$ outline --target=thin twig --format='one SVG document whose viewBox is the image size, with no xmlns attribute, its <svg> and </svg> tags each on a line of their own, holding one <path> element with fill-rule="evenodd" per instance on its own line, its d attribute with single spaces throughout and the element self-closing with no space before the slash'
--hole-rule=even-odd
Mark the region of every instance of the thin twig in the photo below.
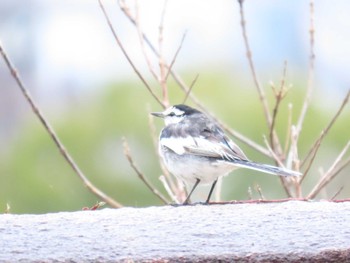
<svg viewBox="0 0 350 263">
<path fill-rule="evenodd" d="M 177 50 L 176 51 L 170 64 L 170 66 L 164 65 L 166 66 L 168 70 L 167 69 L 167 73 L 165 77 L 165 80 L 167 80 L 172 70 L 174 64 L 181 49 L 183 45 L 187 32 L 185 32 L 182 37 L 181 41 Z"/>
<path fill-rule="evenodd" d="M 267 136 L 263 136 L 264 142 L 266 146 L 270 152 L 271 155 L 275 161 L 280 167 L 284 168 L 285 166 L 279 156 L 277 156 L 277 155 L 273 150 L 270 145 L 266 137 Z"/>
<path fill-rule="evenodd" d="M 306 114 L 306 113 L 308 109 L 314 85 L 314 67 L 315 61 L 314 42 L 315 38 L 314 37 L 315 32 L 314 23 L 314 1 L 310 0 L 310 9 L 309 7 L 310 15 L 310 25 L 309 29 L 310 41 L 310 48 L 309 63 L 308 78 L 306 95 L 304 101 L 300 115 L 296 126 L 297 136 L 299 137 Z"/>
<path fill-rule="evenodd" d="M 151 184 L 145 176 L 138 168 L 133 159 L 131 155 L 129 146 L 126 139 L 124 137 L 123 139 L 123 143 L 124 153 L 128 160 L 130 165 L 145 185 L 150 189 L 152 193 L 158 197 L 164 204 L 168 204 L 169 202 L 155 187 Z"/>
<path fill-rule="evenodd" d="M 286 156 L 289 146 L 291 138 L 291 133 L 292 119 L 292 115 L 293 105 L 290 103 L 288 106 L 288 119 L 286 133 L 286 137 L 284 147 L 284 156 Z"/>
<path fill-rule="evenodd" d="M 322 141 L 334 124 L 338 118 L 349 101 L 350 95 L 350 89 L 349 89 L 341 105 L 338 110 L 329 123 L 326 127 L 321 133 L 319 137 L 314 143 L 305 157 L 301 163 L 301 167 L 305 164 L 306 160 L 313 154 L 315 154 L 313 152 L 318 150 L 317 145 L 317 144 L 321 144 Z"/>
<path fill-rule="evenodd" d="M 334 201 L 339 194 L 341 193 L 344 188 L 344 186 L 341 186 L 338 190 L 332 197 L 330 200 Z"/>
<path fill-rule="evenodd" d="M 250 139 L 246 137 L 237 131 L 231 128 L 226 124 L 220 120 L 209 111 L 193 94 L 189 89 L 186 89 L 186 93 L 190 94 L 188 96 L 194 103 L 200 109 L 220 126 L 223 130 L 227 132 L 227 134 L 235 138 L 245 144 L 264 155 L 268 157 L 272 157 L 268 149 L 267 149 Z"/>
<path fill-rule="evenodd" d="M 130 11 L 130 9 L 127 5 L 125 1 L 126 0 L 118 0 L 119 5 L 122 11 L 133 25 L 137 27 L 137 23 L 135 18 Z M 144 34 L 146 33 L 141 32 L 142 36 L 144 39 L 146 43 L 150 48 L 154 54 L 158 57 L 159 57 L 159 53 L 155 47 L 151 42 L 149 38 Z"/>
<path fill-rule="evenodd" d="M 308 199 L 312 199 L 318 194 L 320 190 L 324 188 L 338 173 L 350 163 L 350 158 L 343 163 L 343 165 L 339 166 L 338 166 L 344 156 L 348 150 L 350 146 L 350 141 L 349 141 L 338 156 L 334 162 L 330 167 L 328 170 L 311 191 L 307 197 Z"/>
<path fill-rule="evenodd" d="M 329 177 L 330 178 L 326 178 L 328 179 L 323 183 L 325 187 L 330 181 L 331 181 L 344 169 L 349 165 L 350 165 L 350 156 L 349 158 L 345 160 L 342 164 L 337 167 Z"/>
<path fill-rule="evenodd" d="M 262 190 L 259 184 L 256 184 L 255 187 L 256 192 L 257 191 L 259 195 L 261 200 L 265 200 L 265 198 L 262 192 Z"/>
<path fill-rule="evenodd" d="M 281 160 L 275 153 L 269 145 L 268 141 L 267 140 L 266 136 L 263 136 L 265 144 L 270 152 L 273 158 L 280 167 L 285 168 L 285 166 Z M 283 187 L 289 198 L 290 197 L 292 196 L 287 184 L 284 178 L 285 177 L 279 176 L 280 180 Z"/>
<path fill-rule="evenodd" d="M 31 96 L 29 92 L 24 85 L 21 79 L 19 74 L 11 62 L 3 48 L 0 42 L 0 52 L 3 58 L 13 77 L 25 98 L 30 105 L 34 113 L 38 118 L 56 145 L 62 155 L 67 162 L 73 170 L 82 181 L 87 188 L 93 193 L 107 203 L 112 207 L 119 208 L 123 206 L 93 185 L 80 169 L 66 149 L 56 134 L 54 130 L 46 119 L 41 111 Z"/>
<path fill-rule="evenodd" d="M 141 25 L 140 21 L 139 8 L 138 0 L 136 0 L 135 3 L 135 25 L 137 29 L 139 39 L 142 52 L 148 67 L 150 72 L 157 82 L 159 82 L 160 78 L 155 71 L 153 67 L 149 57 L 146 51 L 144 43 L 144 38 L 142 32 Z"/>
<path fill-rule="evenodd" d="M 300 166 L 299 163 L 300 163 L 298 155 L 298 140 L 296 128 L 294 125 L 292 125 L 290 131 L 291 129 L 290 135 L 291 133 L 290 140 L 290 148 L 286 162 L 288 167 L 291 169 L 299 171 Z"/>
<path fill-rule="evenodd" d="M 183 103 L 184 105 L 187 100 L 189 96 L 189 95 L 191 92 L 195 84 L 196 83 L 199 76 L 199 74 L 197 74 L 193 80 L 188 90 L 188 92 L 187 92 L 183 101 Z"/>
<path fill-rule="evenodd" d="M 165 65 L 165 61 L 163 51 L 163 43 L 164 35 L 163 37 L 164 26 L 164 22 L 165 18 L 166 8 L 168 2 L 169 1 L 165 0 L 164 3 L 159 26 L 158 44 L 159 46 L 159 58 L 160 78 L 160 83 L 162 91 L 163 97 L 162 101 L 165 106 L 168 107 L 169 105 L 168 89 L 167 84 L 166 76 L 167 74 Z"/>
<path fill-rule="evenodd" d="M 132 24 L 137 27 L 137 22 L 135 18 L 130 11 L 130 9 L 126 3 L 125 0 L 118 0 L 119 5 L 122 11 Z M 187 92 L 188 88 L 188 87 L 181 78 L 178 73 L 173 70 L 170 66 L 166 65 L 164 65 L 168 68 L 170 68 L 170 73 L 174 79 L 185 93 Z M 148 37 L 144 32 L 141 32 L 142 37 L 153 53 L 159 58 L 160 55 L 159 52 Z M 192 96 L 190 96 L 191 98 L 192 100 Z"/>
<path fill-rule="evenodd" d="M 336 168 L 334 172 L 333 172 L 331 177 L 329 178 L 332 179 L 337 175 L 345 168 L 350 164 L 350 157 L 344 161 L 341 165 L 339 165 L 337 169 Z"/>
<path fill-rule="evenodd" d="M 296 127 L 293 125 L 292 124 L 290 131 L 290 148 L 287 159 L 286 160 L 286 166 L 291 169 L 296 171 L 300 171 L 299 161 L 298 152 L 297 138 L 296 131 Z M 300 194 L 301 192 L 301 188 L 300 190 L 299 184 L 296 184 L 297 188 L 299 187 L 296 192 Z M 288 187 L 288 191 L 287 193 L 289 197 L 291 197 L 291 193 Z M 286 182 L 282 179 L 283 182 L 285 183 Z"/>
<path fill-rule="evenodd" d="M 290 160 L 293 164 L 298 171 L 301 167 L 300 160 L 298 156 L 298 146 L 297 148 L 302 127 L 310 102 L 313 90 L 314 84 L 314 68 L 315 63 L 314 40 L 314 35 L 315 31 L 314 22 L 314 4 L 313 0 L 310 0 L 310 6 L 309 10 L 310 14 L 310 23 L 309 27 L 310 45 L 309 65 L 308 74 L 308 78 L 306 94 L 304 100 L 297 124 L 292 132 L 291 141 L 291 145 L 289 153 Z M 301 197 L 302 194 L 301 185 L 302 180 L 305 178 L 305 173 L 302 178 L 295 184 L 296 190 L 298 197 Z M 311 166 L 312 162 L 311 162 L 306 174 L 307 174 Z M 313 159 L 316 157 L 314 155 Z"/>
<path fill-rule="evenodd" d="M 177 191 L 176 195 L 177 193 L 178 201 L 179 199 L 182 204 L 186 199 L 188 195 L 187 187 L 186 186 L 182 180 L 178 179 L 177 180 L 177 185 L 178 193 Z"/>
<path fill-rule="evenodd" d="M 172 200 L 177 204 L 181 203 L 180 202 L 177 198 L 175 193 L 173 192 L 168 183 L 168 182 L 164 176 L 160 176 L 159 179 L 162 183 L 165 189 Z"/>
<path fill-rule="evenodd" d="M 300 185 L 308 174 L 317 155 L 318 150 L 321 144 L 321 141 L 320 140 L 316 140 L 317 144 L 315 145 L 314 150 L 312 153 L 312 155 L 307 167 L 306 168 L 302 176 L 300 178 L 299 183 Z"/>
<path fill-rule="evenodd" d="M 139 8 L 138 1 L 136 1 L 136 6 L 135 25 L 137 28 L 139 38 L 142 51 L 149 69 L 154 78 L 159 82 L 163 90 L 164 96 L 163 101 L 165 105 L 170 103 L 165 103 L 167 95 L 167 91 L 166 82 L 178 55 L 181 49 L 186 36 L 187 31 L 183 35 L 179 46 L 175 53 L 170 65 L 171 66 L 167 66 L 161 54 L 162 54 L 163 30 L 164 17 L 165 15 L 166 2 L 165 2 L 161 18 L 159 29 L 159 58 L 161 76 L 158 76 L 154 70 L 149 58 L 145 49 L 144 44 L 145 39 L 141 29 L 139 14 Z M 167 68 L 167 72 L 164 78 L 163 74 L 165 68 Z"/>
<path fill-rule="evenodd" d="M 275 105 L 273 111 L 272 119 L 270 129 L 270 135 L 269 133 L 271 147 L 273 151 L 277 152 L 281 159 L 282 157 L 283 159 L 283 153 L 281 145 L 279 141 L 279 139 L 275 130 L 275 126 L 277 114 L 279 109 L 279 107 L 283 99 L 286 95 L 287 94 L 287 90 L 285 88 L 285 84 L 287 68 L 287 61 L 285 61 L 284 64 L 283 73 L 280 88 L 278 91 L 274 86 L 274 85 L 271 86 L 273 89 L 275 97 Z"/>
<path fill-rule="evenodd" d="M 103 13 L 107 23 L 112 33 L 115 40 L 122 51 L 127 60 L 137 75 L 145 86 L 155 100 L 164 108 L 166 108 L 166 106 L 158 97 L 153 91 L 152 89 L 145 79 L 136 67 L 136 65 L 134 64 L 120 40 L 114 28 L 101 0 L 98 0 L 99 4 L 100 7 Z"/>
<path fill-rule="evenodd" d="M 249 139 L 240 133 L 233 129 L 229 127 L 221 121 L 212 115 L 210 115 L 226 132 L 233 137 L 234 137 L 252 148 L 259 152 L 268 157 L 272 157 L 268 149 L 267 149 L 253 141 Z M 207 111 L 206 113 L 208 114 L 209 112 Z"/>
<path fill-rule="evenodd" d="M 267 123 L 268 127 L 271 127 L 272 119 L 271 114 L 270 116 L 269 108 L 264 89 L 263 89 L 258 80 L 254 63 L 252 53 L 248 39 L 246 27 L 246 23 L 243 6 L 244 0 L 238 0 L 240 8 L 240 14 L 242 33 L 244 41 L 246 51 L 246 55 L 248 60 L 254 83 L 257 89 L 261 103 L 262 103 L 263 109 Z"/>
<path fill-rule="evenodd" d="M 6 214 L 10 214 L 11 208 L 10 204 L 8 203 L 6 203 L 6 208 L 4 212 Z"/>
</svg>

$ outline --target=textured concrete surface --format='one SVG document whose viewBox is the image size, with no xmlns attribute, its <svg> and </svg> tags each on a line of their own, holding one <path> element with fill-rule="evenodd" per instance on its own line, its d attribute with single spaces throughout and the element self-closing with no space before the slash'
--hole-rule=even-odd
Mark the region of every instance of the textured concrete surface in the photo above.
<svg viewBox="0 0 350 263">
<path fill-rule="evenodd" d="M 162 207 L 107 209 L 92 211 L 67 212 L 38 215 L 18 215 L 6 214 L 0 215 L 0 262 L 116 262 L 152 261 L 163 262 L 203 262 L 220 259 L 224 262 L 282 262 L 350 262 L 350 203 L 312 202 L 303 202 L 292 201 L 284 203 L 215 205 L 205 206 L 201 205 L 181 207 L 166 206 Z"/>
</svg>

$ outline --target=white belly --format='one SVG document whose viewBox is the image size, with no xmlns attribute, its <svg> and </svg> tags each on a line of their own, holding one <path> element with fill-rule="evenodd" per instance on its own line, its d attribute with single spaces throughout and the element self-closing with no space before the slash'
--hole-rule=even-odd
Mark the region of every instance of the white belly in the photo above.
<svg viewBox="0 0 350 263">
<path fill-rule="evenodd" d="M 221 161 L 211 161 L 206 158 L 192 155 L 178 155 L 173 152 L 167 151 L 162 153 L 163 158 L 166 166 L 169 171 L 175 176 L 186 183 L 193 184 L 199 179 L 201 184 L 208 184 L 214 182 L 220 176 L 224 176 L 236 168 L 235 166 L 227 162 Z"/>
</svg>

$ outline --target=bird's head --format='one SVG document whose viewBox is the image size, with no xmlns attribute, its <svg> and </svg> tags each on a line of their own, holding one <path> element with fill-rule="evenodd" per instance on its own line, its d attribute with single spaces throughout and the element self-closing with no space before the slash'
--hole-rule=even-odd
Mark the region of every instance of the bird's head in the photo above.
<svg viewBox="0 0 350 263">
<path fill-rule="evenodd" d="M 164 111 L 162 112 L 152 112 L 151 114 L 157 117 L 163 118 L 165 122 L 166 125 L 179 123 L 181 121 L 185 118 L 191 115 L 196 113 L 200 113 L 199 111 L 195 109 L 183 104 L 181 104 L 177 105 L 171 106 Z"/>
</svg>

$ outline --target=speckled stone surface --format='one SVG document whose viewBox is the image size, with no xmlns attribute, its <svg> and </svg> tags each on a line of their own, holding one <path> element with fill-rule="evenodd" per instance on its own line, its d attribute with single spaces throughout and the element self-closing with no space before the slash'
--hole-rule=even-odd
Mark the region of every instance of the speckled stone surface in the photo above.
<svg viewBox="0 0 350 263">
<path fill-rule="evenodd" d="M 0 215 L 0 262 L 130 262 L 138 261 L 177 262 L 205 262 L 220 259 L 225 262 L 295 262 L 350 262 L 350 202 L 337 203 L 327 202 L 309 202 L 291 201 L 283 203 L 212 205 L 206 206 L 202 205 L 175 207 L 171 206 L 140 208 L 105 209 L 98 211 L 65 212 L 39 215 L 20 215 L 4 214 Z"/>
</svg>

